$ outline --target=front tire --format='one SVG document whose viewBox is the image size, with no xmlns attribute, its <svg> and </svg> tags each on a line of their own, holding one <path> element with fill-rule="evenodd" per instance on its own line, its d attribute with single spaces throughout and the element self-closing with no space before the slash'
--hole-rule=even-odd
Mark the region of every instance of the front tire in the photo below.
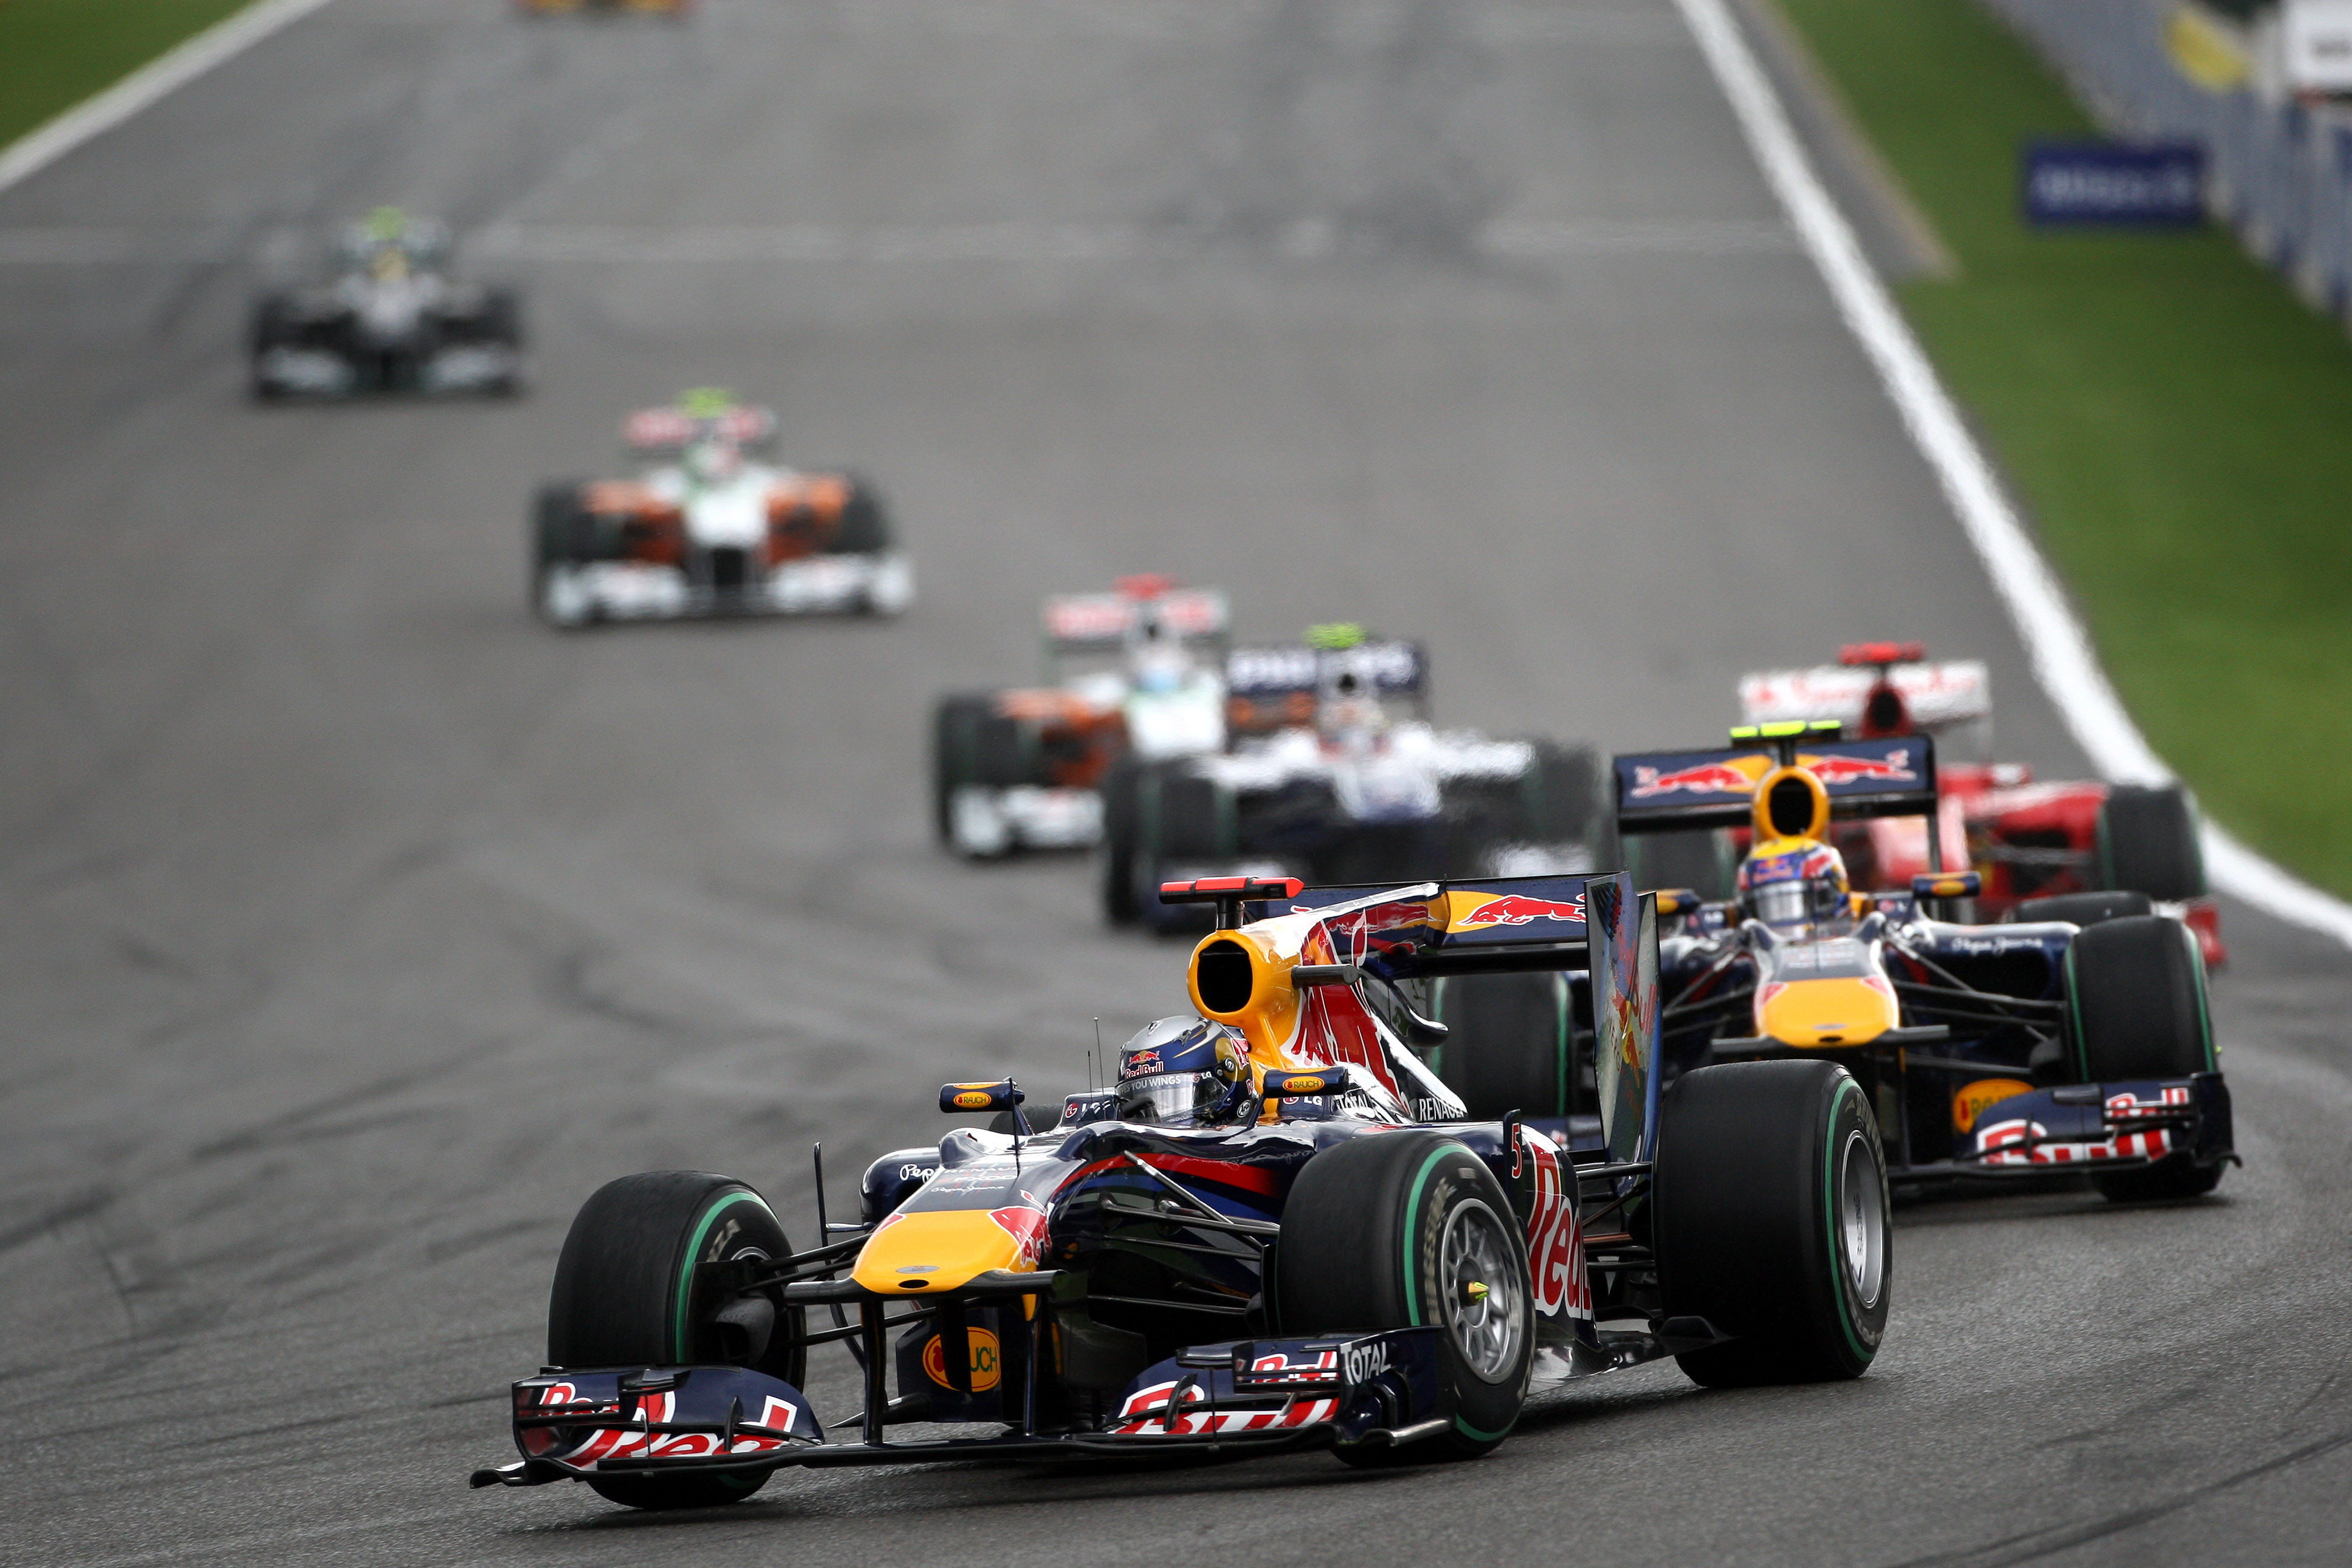
<svg viewBox="0 0 2352 1568">
<path fill-rule="evenodd" d="M 2164 917 L 2147 915 L 2110 920 L 2081 931 L 2068 949 L 2064 971 L 2069 1031 L 2079 1080 L 2089 1083 L 2186 1077 L 2217 1069 L 2203 964 L 2194 934 L 2185 924 Z M 2148 1166 L 2095 1175 L 2093 1184 L 2105 1196 L 2118 1202 L 2199 1196 L 2219 1185 L 2222 1166 L 2200 1167 L 2181 1154 Z"/>
<path fill-rule="evenodd" d="M 743 1183 L 709 1173 L 656 1172 L 619 1178 L 593 1194 L 575 1217 L 560 1256 L 549 1309 L 549 1364 L 573 1368 L 740 1363 L 798 1385 L 804 1376 L 805 1349 L 797 1310 L 780 1312 L 763 1347 L 736 1342 L 730 1325 L 714 1321 L 725 1302 L 697 1279 L 698 1264 L 746 1258 L 782 1260 L 793 1254 L 781 1225 L 762 1197 Z M 760 1489 L 768 1475 L 589 1478 L 590 1486 L 607 1500 L 643 1510 L 704 1507 L 739 1500 Z"/>
<path fill-rule="evenodd" d="M 1524 1405 L 1535 1347 L 1535 1314 L 1525 1245 L 1509 1201 L 1484 1163 L 1455 1139 L 1435 1131 L 1407 1131 L 1361 1137 L 1322 1151 L 1300 1171 L 1285 1208 L 1283 1238 L 1276 1247 L 1275 1308 L 1284 1335 L 1301 1335 L 1440 1325 L 1439 1409 L 1453 1417 L 1450 1430 L 1400 1449 L 1337 1450 L 1350 1464 L 1371 1465 L 1474 1458 L 1494 1449 L 1509 1435 Z"/>
<path fill-rule="evenodd" d="M 1664 1315 L 1704 1317 L 1727 1340 L 1676 1358 L 1685 1373 L 1704 1386 L 1731 1386 L 1844 1379 L 1862 1375 L 1879 1350 L 1888 1314 L 1892 1269 L 1890 1211 L 1879 1131 L 1864 1090 L 1844 1069 L 1817 1059 L 1716 1065 L 1684 1073 L 1664 1100 L 1654 1179 L 1654 1231 Z"/>
</svg>

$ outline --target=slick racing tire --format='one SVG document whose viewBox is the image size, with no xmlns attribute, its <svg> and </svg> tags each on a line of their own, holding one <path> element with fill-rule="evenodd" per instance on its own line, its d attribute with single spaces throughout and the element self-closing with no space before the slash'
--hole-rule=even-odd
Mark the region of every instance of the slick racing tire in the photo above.
<svg viewBox="0 0 2352 1568">
<path fill-rule="evenodd" d="M 979 782 L 978 759 L 980 738 L 983 727 L 993 718 L 993 699 L 988 696 L 961 695 L 940 698 L 934 710 L 932 746 L 933 799 L 935 830 L 941 844 L 953 844 L 953 801 L 958 789 Z"/>
<path fill-rule="evenodd" d="M 1727 833 L 1719 829 L 1627 836 L 1623 844 L 1623 865 L 1633 874 L 1636 887 L 1643 890 L 1688 888 L 1696 891 L 1702 900 L 1723 900 L 1732 897 L 1738 859 Z"/>
<path fill-rule="evenodd" d="M 550 1365 L 574 1367 L 738 1364 L 751 1367 L 797 1385 L 804 1379 L 805 1348 L 798 1310 L 779 1312 L 761 1345 L 739 1324 L 716 1321 L 728 1302 L 697 1281 L 697 1264 L 739 1258 L 787 1259 L 793 1251 L 778 1219 L 760 1194 L 744 1184 L 704 1172 L 653 1172 L 616 1179 L 593 1194 L 573 1220 L 559 1258 L 549 1309 L 548 1357 Z M 589 1477 L 591 1487 L 609 1500 L 641 1509 L 693 1508 L 735 1501 L 759 1489 L 768 1477 L 763 1474 L 656 1478 Z"/>
<path fill-rule="evenodd" d="M 2158 900 L 2179 900 L 2201 896 L 2206 889 L 2196 809 L 2187 792 L 2179 786 L 2111 785 L 2097 817 L 2096 868 L 2100 885 L 2105 889 L 2137 890 Z"/>
<path fill-rule="evenodd" d="M 2069 1040 L 2078 1081 L 2092 1083 L 2184 1077 L 2216 1069 L 2204 968 L 2194 933 L 2183 923 L 2165 917 L 2144 915 L 2114 919 L 2081 931 L 2068 949 L 2063 970 Z M 2199 1167 L 2181 1155 L 2150 1165 L 2095 1175 L 2093 1183 L 2105 1196 L 2117 1201 L 2187 1197 L 2211 1191 L 2220 1181 L 2222 1166 Z"/>
<path fill-rule="evenodd" d="M 1664 1316 L 1704 1318 L 1725 1340 L 1675 1358 L 1686 1374 L 1704 1386 L 1729 1386 L 1843 1379 L 1862 1375 L 1877 1353 L 1887 1321 L 1892 1270 L 1890 1207 L 1879 1131 L 1864 1090 L 1845 1070 L 1824 1061 L 1789 1060 L 1711 1066 L 1685 1073 L 1664 1098 L 1654 1180 L 1655 1243 Z"/>
<path fill-rule="evenodd" d="M 1140 765 L 1131 757 L 1121 757 L 1112 763 L 1102 782 L 1104 831 L 1100 884 L 1105 919 L 1113 927 L 1133 926 L 1141 916 L 1137 882 Z"/>
<path fill-rule="evenodd" d="M 1534 763 L 1520 780 L 1525 837 L 1528 842 L 1591 844 L 1601 802 L 1601 770 L 1597 755 L 1591 747 L 1538 741 Z"/>
<path fill-rule="evenodd" d="M 529 583 L 530 606 L 534 614 L 554 625 L 570 627 L 584 624 L 587 616 L 569 616 L 560 612 L 549 593 L 551 580 L 558 568 L 583 564 L 597 558 L 594 520 L 582 502 L 583 481 L 562 481 L 541 485 L 536 496 L 533 511 Z"/>
<path fill-rule="evenodd" d="M 839 554 L 878 554 L 890 549 L 893 540 L 887 510 L 877 491 L 863 478 L 853 474 L 843 476 L 850 489 L 834 537 L 824 547 L 826 552 Z"/>
<path fill-rule="evenodd" d="M 1566 1116 L 1571 1097 L 1575 1034 L 1571 993 L 1564 975 L 1543 973 L 1448 977 L 1438 981 L 1433 1004 L 1436 1017 L 1451 1031 L 1443 1046 L 1428 1049 L 1444 1082 L 1463 1099 L 1469 1121 L 1497 1121 L 1515 1110 L 1532 1117 Z"/>
<path fill-rule="evenodd" d="M 1436 1131 L 1407 1131 L 1360 1137 L 1318 1152 L 1301 1170 L 1290 1192 L 1276 1257 L 1274 1310 L 1282 1333 L 1292 1336 L 1436 1325 L 1441 1328 L 1439 1410 L 1453 1419 L 1449 1430 L 1407 1446 L 1335 1450 L 1350 1464 L 1368 1466 L 1475 1458 L 1500 1445 L 1519 1418 L 1533 1363 L 1536 1326 L 1529 1269 L 1520 1226 L 1507 1195 L 1483 1162 L 1454 1138 Z M 1474 1282 L 1488 1288 L 1475 1300 L 1465 1288 Z"/>
</svg>

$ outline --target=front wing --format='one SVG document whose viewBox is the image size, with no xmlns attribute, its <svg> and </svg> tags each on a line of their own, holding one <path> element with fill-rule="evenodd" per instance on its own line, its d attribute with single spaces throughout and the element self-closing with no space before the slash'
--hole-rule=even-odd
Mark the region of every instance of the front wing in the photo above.
<svg viewBox="0 0 2352 1568">
<path fill-rule="evenodd" d="M 1196 1346 L 1142 1373 L 1130 1384 L 1108 1431 L 1078 1433 L 1009 1432 L 1002 1436 L 904 1442 L 828 1442 L 801 1390 L 757 1372 L 726 1365 L 546 1372 L 513 1384 L 513 1427 L 520 1461 L 472 1472 L 472 1486 L 532 1486 L 562 1479 L 937 1462 L 945 1459 L 1020 1462 L 1068 1457 L 1401 1445 L 1441 1432 L 1452 1417 L 1439 1407 L 1438 1330 L 1419 1328 L 1351 1336 L 1261 1340 Z"/>
</svg>

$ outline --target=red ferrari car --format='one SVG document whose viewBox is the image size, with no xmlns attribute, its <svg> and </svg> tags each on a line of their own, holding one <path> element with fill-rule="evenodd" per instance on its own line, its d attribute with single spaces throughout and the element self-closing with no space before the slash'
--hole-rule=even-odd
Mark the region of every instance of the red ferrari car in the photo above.
<svg viewBox="0 0 2352 1568">
<path fill-rule="evenodd" d="M 1941 864 L 1930 866 L 1930 825 L 1919 818 L 1890 818 L 1841 825 L 1837 837 L 1857 887 L 1907 888 L 1912 877 L 1934 870 L 1977 869 L 1983 882 L 1977 918 L 2094 921 L 2121 914 L 2163 912 L 2183 920 L 2194 930 L 2208 965 L 2225 960 L 2217 907 L 2206 893 L 2196 805 L 2183 786 L 2117 784 L 2094 781 L 2037 782 L 2029 763 L 1959 761 L 1948 752 L 1937 761 L 1941 810 L 1933 829 Z M 1739 682 L 1743 722 L 1835 719 L 1849 738 L 1869 740 L 1931 731 L 1956 752 L 1989 741 L 1991 709 L 1987 668 L 1980 661 L 1928 662 L 1921 643 L 1869 642 L 1845 646 L 1835 666 L 1748 673 Z"/>
</svg>

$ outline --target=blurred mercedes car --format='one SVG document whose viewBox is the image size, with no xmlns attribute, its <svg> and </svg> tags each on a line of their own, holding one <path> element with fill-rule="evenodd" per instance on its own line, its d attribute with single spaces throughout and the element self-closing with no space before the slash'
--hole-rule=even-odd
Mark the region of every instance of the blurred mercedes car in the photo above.
<svg viewBox="0 0 2352 1568">
<path fill-rule="evenodd" d="M 915 590 L 911 565 L 895 545 L 883 502 L 869 484 L 852 473 L 793 470 L 772 458 L 776 417 L 719 389 L 698 389 L 670 406 L 638 411 L 626 420 L 624 437 L 635 472 L 628 479 L 555 481 L 539 490 L 531 535 L 531 600 L 538 613 L 552 625 L 570 628 L 604 621 L 833 612 L 895 616 L 909 605 Z"/>
<path fill-rule="evenodd" d="M 520 302 L 512 290 L 460 283 L 447 273 L 451 240 L 446 225 L 384 207 L 348 227 L 339 242 L 337 275 L 317 287 L 266 292 L 254 306 L 249 340 L 251 385 L 259 399 L 332 398 L 368 394 L 515 394 L 522 388 L 524 340 Z"/>
</svg>

